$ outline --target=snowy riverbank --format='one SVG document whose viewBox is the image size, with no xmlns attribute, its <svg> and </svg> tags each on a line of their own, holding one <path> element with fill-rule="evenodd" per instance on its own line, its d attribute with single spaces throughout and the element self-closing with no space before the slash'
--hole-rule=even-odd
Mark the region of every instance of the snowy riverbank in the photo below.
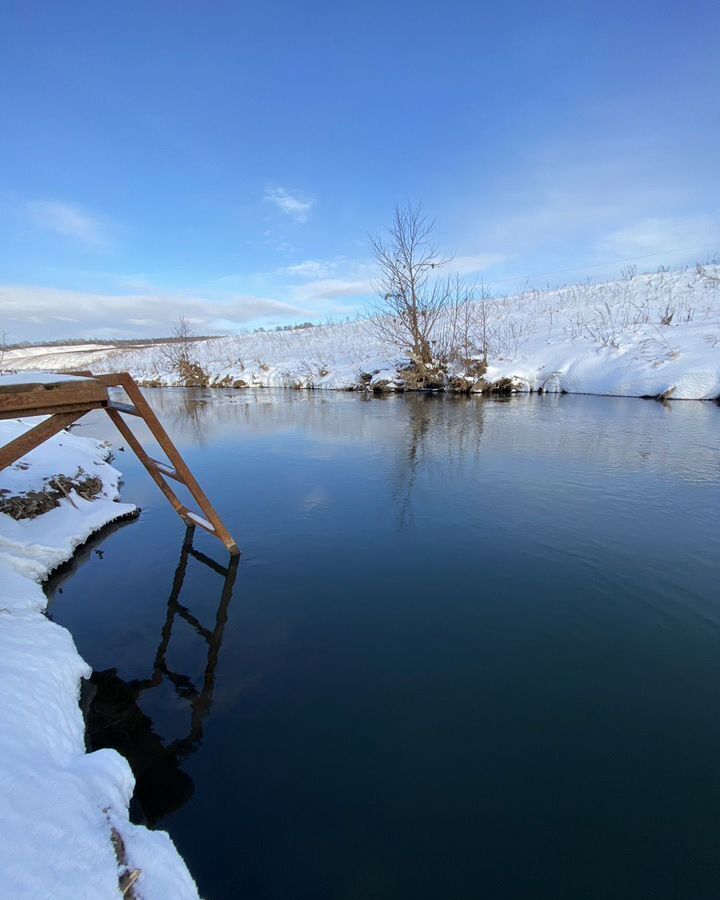
<svg viewBox="0 0 720 900">
<path fill-rule="evenodd" d="M 482 379 L 468 385 L 475 390 L 500 382 L 511 383 L 515 389 L 628 396 L 668 396 L 674 399 L 716 399 L 720 394 L 720 265 L 627 276 L 616 281 L 582 284 L 544 291 L 528 290 L 514 296 L 487 300 L 487 317 L 471 315 L 471 338 L 476 350 L 485 344 L 489 366 Z M 360 321 L 287 331 L 272 331 L 207 339 L 191 343 L 190 356 L 208 385 L 230 387 L 258 386 L 347 390 L 360 388 L 398 390 L 405 388 L 403 370 L 408 361 L 400 349 L 383 342 L 370 321 Z M 5 353 L 4 367 L 21 371 L 53 371 L 88 368 L 98 372 L 126 370 L 139 380 L 152 385 L 183 385 L 183 375 L 174 369 L 166 347 L 154 345 L 128 350 L 93 344 L 16 349 Z M 447 380 L 463 375 L 462 365 L 452 362 L 447 365 Z M 442 345 L 448 322 L 439 324 L 438 345 Z"/>
<path fill-rule="evenodd" d="M 190 900 L 198 896 L 193 880 L 167 834 L 130 824 L 127 811 L 135 780 L 126 761 L 113 750 L 85 753 L 83 717 L 78 703 L 80 679 L 90 675 L 89 667 L 78 654 L 70 633 L 44 616 L 46 601 L 40 582 L 94 532 L 119 517 L 133 513 L 135 507 L 117 502 L 120 473 L 107 463 L 108 449 L 100 442 L 62 432 L 20 462 L 0 472 L 0 490 L 4 499 L 44 489 L 54 476 L 96 476 L 103 483 L 97 498 L 88 501 L 72 491 L 50 510 L 34 518 L 16 519 L 0 512 L 0 752 L 0 866 L 3 895 L 18 900 L 68 900 L 118 898 L 120 879 L 141 872 L 132 890 L 138 900 Z M 32 420 L 0 422 L 0 441 L 4 444 L 30 427 Z M 125 847 L 118 862 L 119 835 Z"/>
</svg>

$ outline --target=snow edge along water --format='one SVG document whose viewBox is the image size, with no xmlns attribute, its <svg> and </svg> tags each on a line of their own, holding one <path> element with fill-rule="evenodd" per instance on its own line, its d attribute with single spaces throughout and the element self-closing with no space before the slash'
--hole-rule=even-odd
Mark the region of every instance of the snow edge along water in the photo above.
<svg viewBox="0 0 720 900">
<path fill-rule="evenodd" d="M 45 617 L 46 599 L 40 583 L 94 533 L 112 522 L 136 512 L 134 505 L 118 502 L 121 473 L 108 463 L 109 448 L 101 442 L 62 431 L 22 460 L 0 472 L 0 489 L 13 495 L 43 488 L 54 475 L 73 475 L 79 468 L 102 479 L 102 491 L 96 499 L 86 500 L 73 492 L 56 507 L 32 519 L 16 520 L 0 512 L 0 743 L 0 868 L 5 892 L 17 900 L 52 896 L 53 900 L 97 900 L 120 897 L 119 879 L 127 868 L 141 871 L 133 889 L 137 900 L 198 900 L 198 891 L 185 864 L 166 832 L 149 830 L 129 822 L 128 807 L 135 781 L 127 761 L 114 750 L 85 751 L 83 717 L 79 704 L 80 679 L 89 677 L 91 669 L 79 655 L 70 632 Z M 6 443 L 36 424 L 30 420 L 0 421 L 0 443 Z M 112 838 L 115 829 L 125 845 L 127 861 L 118 862 Z"/>
</svg>

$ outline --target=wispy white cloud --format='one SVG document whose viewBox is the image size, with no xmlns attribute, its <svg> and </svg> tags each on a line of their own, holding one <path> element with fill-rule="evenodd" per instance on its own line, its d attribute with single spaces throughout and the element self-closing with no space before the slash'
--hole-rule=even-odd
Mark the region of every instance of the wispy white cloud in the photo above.
<svg viewBox="0 0 720 900">
<path fill-rule="evenodd" d="M 367 296 L 373 293 L 372 282 L 368 279 L 349 280 L 340 278 L 324 278 L 295 286 L 292 290 L 292 296 L 294 300 L 305 303 L 320 300 L 331 300 L 341 298 Z"/>
<path fill-rule="evenodd" d="M 31 222 L 38 227 L 58 234 L 94 249 L 102 249 L 108 247 L 111 242 L 108 226 L 99 219 L 76 205 L 50 200 L 28 202 L 26 211 Z"/>
<path fill-rule="evenodd" d="M 231 330 L 251 322 L 284 322 L 311 317 L 315 313 L 298 302 L 288 302 L 269 297 L 230 293 L 212 296 L 175 294 L 166 292 L 115 294 L 68 290 L 29 285 L 0 285 L 0 316 L 7 325 L 11 340 L 35 339 L 39 340 L 57 336 L 58 320 L 80 327 L 68 327 L 64 333 L 70 338 L 103 335 L 111 330 L 113 334 L 156 336 L 169 334 L 175 317 L 182 314 L 195 323 L 197 330 L 208 332 Z M 63 318 L 70 309 L 78 322 Z"/>
<path fill-rule="evenodd" d="M 264 199 L 272 203 L 284 214 L 299 223 L 303 223 L 307 220 L 310 213 L 315 204 L 315 199 L 306 199 L 297 192 L 292 192 L 280 186 L 272 186 L 266 190 Z"/>
<path fill-rule="evenodd" d="M 276 274 L 283 276 L 306 278 L 312 278 L 316 279 L 329 277 L 332 272 L 336 270 L 341 260 L 326 261 L 322 260 L 309 259 L 298 263 L 282 267 L 276 270 Z"/>
<path fill-rule="evenodd" d="M 463 276 L 464 275 L 478 274 L 505 263 L 510 257 L 507 254 L 489 252 L 474 255 L 456 256 L 447 264 L 445 271 Z"/>
<path fill-rule="evenodd" d="M 624 257 L 657 254 L 674 254 L 716 243 L 720 244 L 720 222 L 707 215 L 699 216 L 669 217 L 647 217 L 610 232 L 601 238 L 597 244 L 598 251 L 607 254 L 613 254 Z"/>
<path fill-rule="evenodd" d="M 277 274 L 303 280 L 291 286 L 291 297 L 298 302 L 306 302 L 370 296 L 374 294 L 373 279 L 377 274 L 377 264 L 371 260 L 361 260 L 349 261 L 341 257 L 331 260 L 307 260 L 277 270 Z M 509 257 L 505 254 L 489 252 L 475 255 L 457 256 L 440 271 L 440 275 L 448 274 L 471 275 L 480 273 L 505 262 Z"/>
</svg>

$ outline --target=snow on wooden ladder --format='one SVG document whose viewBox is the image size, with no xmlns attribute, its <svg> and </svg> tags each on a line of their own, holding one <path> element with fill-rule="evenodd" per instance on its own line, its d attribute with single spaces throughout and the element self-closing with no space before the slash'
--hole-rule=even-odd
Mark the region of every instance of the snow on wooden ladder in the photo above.
<svg viewBox="0 0 720 900">
<path fill-rule="evenodd" d="M 141 414 L 134 405 L 117 401 L 110 400 L 108 403 L 108 408 L 127 414 L 142 417 Z"/>
<path fill-rule="evenodd" d="M 161 461 L 147 457 L 147 464 L 153 467 L 158 472 L 166 477 L 168 477 L 178 481 L 184 484 L 184 480 L 180 474 L 171 466 Z"/>
<path fill-rule="evenodd" d="M 213 532 L 216 531 L 210 522 L 209 522 L 201 516 L 191 511 L 187 511 L 185 515 L 194 523 L 198 525 L 208 531 Z"/>
</svg>

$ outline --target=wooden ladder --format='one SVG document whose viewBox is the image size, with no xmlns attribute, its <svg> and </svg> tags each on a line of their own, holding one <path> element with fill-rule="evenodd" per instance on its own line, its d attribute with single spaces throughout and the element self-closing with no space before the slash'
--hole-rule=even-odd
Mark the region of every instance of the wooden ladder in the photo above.
<svg viewBox="0 0 720 900">
<path fill-rule="evenodd" d="M 19 381 L 16 377 L 3 383 L 0 377 L 0 419 L 42 415 L 48 417 L 0 448 L 0 470 L 12 464 L 57 433 L 70 426 L 90 411 L 105 410 L 180 517 L 190 526 L 199 526 L 221 541 L 232 555 L 240 554 L 238 547 L 130 374 L 125 372 L 97 376 L 86 371 L 67 374 L 79 376 L 71 380 L 64 376 L 34 378 L 29 372 L 26 381 Z M 147 453 L 126 421 L 125 416 L 138 417 L 144 421 L 168 458 L 169 463 L 154 459 Z M 202 513 L 192 511 L 182 503 L 168 483 L 168 478 L 185 484 Z M 110 387 L 123 389 L 130 399 L 129 403 L 112 400 L 107 392 Z"/>
<path fill-rule="evenodd" d="M 126 372 L 103 375 L 82 372 L 107 387 L 122 388 L 130 399 L 130 403 L 109 400 L 104 409 L 160 489 L 178 514 L 188 526 L 198 526 L 217 538 L 223 543 L 231 555 L 239 555 L 239 548 L 226 528 L 212 505 L 130 374 Z M 137 417 L 143 420 L 167 457 L 169 463 L 154 459 L 146 451 L 126 421 L 125 416 Z M 185 485 L 203 514 L 188 509 L 177 496 L 168 483 L 168 478 Z"/>
</svg>

